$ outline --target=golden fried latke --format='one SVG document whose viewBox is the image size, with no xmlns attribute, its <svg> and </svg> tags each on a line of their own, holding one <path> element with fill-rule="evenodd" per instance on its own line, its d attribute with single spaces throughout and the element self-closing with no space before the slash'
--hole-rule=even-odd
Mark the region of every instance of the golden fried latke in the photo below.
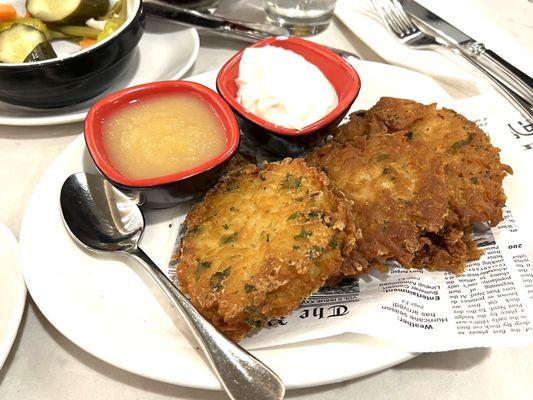
<svg viewBox="0 0 533 400">
<path fill-rule="evenodd" d="M 425 105 L 410 100 L 391 98 L 383 98 L 363 115 L 354 116 L 353 120 L 339 128 L 336 140 L 343 142 L 357 141 L 360 136 L 370 137 L 379 134 L 388 134 L 406 129 L 412 143 L 422 142 L 429 146 L 432 151 L 441 156 L 446 176 L 450 207 L 456 215 L 449 218 L 459 218 L 462 227 L 469 227 L 476 222 L 486 221 L 495 227 L 502 219 L 502 208 L 505 203 L 506 197 L 502 188 L 502 181 L 506 174 L 512 172 L 510 167 L 500 163 L 498 148 L 491 145 L 489 137 L 475 124 L 451 109 L 437 110 L 435 104 Z"/>
<path fill-rule="evenodd" d="M 310 164 L 322 168 L 328 175 L 337 188 L 353 201 L 352 209 L 355 226 L 362 230 L 362 238 L 357 241 L 355 249 L 345 263 L 342 271 L 344 275 L 356 275 L 368 269 L 372 264 L 379 267 L 380 260 L 394 259 L 406 266 L 413 267 L 414 254 L 429 242 L 425 236 L 427 232 L 438 232 L 443 226 L 448 209 L 443 167 L 439 157 L 434 155 L 423 142 L 412 143 L 404 130 L 393 134 L 374 136 L 368 139 L 360 136 L 355 141 L 343 143 L 332 142 L 308 155 L 307 160 Z"/>
<path fill-rule="evenodd" d="M 390 138 L 402 134 L 408 141 L 410 146 L 425 145 L 432 156 L 440 160 L 444 173 L 445 189 L 442 194 L 447 197 L 447 210 L 442 228 L 438 232 L 427 231 L 421 239 L 426 243 L 413 254 L 414 258 L 411 264 L 402 263 L 407 267 L 414 267 L 463 273 L 466 261 L 479 258 L 481 253 L 477 248 L 471 237 L 471 226 L 477 222 L 489 222 L 493 227 L 502 220 L 502 209 L 506 198 L 502 188 L 502 181 L 506 174 L 512 172 L 510 167 L 500 163 L 499 150 L 492 145 L 487 135 L 472 122 L 454 111 L 447 109 L 437 110 L 435 104 L 425 105 L 410 100 L 390 98 L 382 98 L 376 105 L 367 111 L 351 115 L 350 122 L 336 129 L 334 141 L 345 145 Z M 442 195 L 435 201 L 440 207 Z M 360 226 L 364 236 L 366 227 Z M 332 183 L 338 183 L 332 175 Z M 361 189 L 354 186 L 351 191 Z M 332 160 L 337 156 L 329 156 Z"/>
<path fill-rule="evenodd" d="M 206 196 L 202 202 L 195 205 L 185 220 L 187 230 L 178 253 L 177 276 L 180 286 L 203 316 L 233 340 L 240 340 L 252 329 L 264 326 L 267 321 L 287 315 L 306 298 L 321 287 L 331 275 L 338 275 L 345 254 L 349 253 L 355 241 L 355 234 L 349 211 L 350 205 L 344 198 L 331 190 L 326 175 L 307 165 L 303 159 L 286 159 L 280 162 L 267 164 L 262 170 L 251 164 L 230 171 Z"/>
</svg>

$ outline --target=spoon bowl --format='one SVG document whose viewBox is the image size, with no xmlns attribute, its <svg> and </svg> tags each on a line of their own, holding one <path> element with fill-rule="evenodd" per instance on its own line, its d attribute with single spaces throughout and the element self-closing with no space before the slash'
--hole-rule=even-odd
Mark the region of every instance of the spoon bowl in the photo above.
<svg viewBox="0 0 533 400">
<path fill-rule="evenodd" d="M 60 195 L 60 202 L 63 218 L 73 237 L 86 248 L 102 252 L 109 252 L 126 251 L 136 247 L 144 228 L 144 219 L 140 209 L 128 196 L 114 188 L 109 182 L 94 174 L 77 173 L 68 177 L 62 187 Z"/>
</svg>

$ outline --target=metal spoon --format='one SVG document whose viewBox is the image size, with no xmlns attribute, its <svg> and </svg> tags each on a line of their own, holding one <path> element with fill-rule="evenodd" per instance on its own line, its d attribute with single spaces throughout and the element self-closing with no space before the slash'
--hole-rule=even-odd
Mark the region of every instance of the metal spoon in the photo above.
<svg viewBox="0 0 533 400">
<path fill-rule="evenodd" d="M 260 361 L 220 333 L 200 315 L 180 291 L 137 245 L 145 225 L 143 215 L 135 202 L 113 186 L 101 176 L 92 174 L 78 173 L 68 177 L 61 188 L 60 201 L 63 218 L 70 232 L 83 247 L 98 252 L 121 252 L 133 257 L 143 265 L 146 271 L 169 300 L 173 308 L 182 318 L 205 354 L 227 393 L 231 399 L 268 400 L 283 399 L 285 390 L 283 383 L 277 375 Z"/>
</svg>

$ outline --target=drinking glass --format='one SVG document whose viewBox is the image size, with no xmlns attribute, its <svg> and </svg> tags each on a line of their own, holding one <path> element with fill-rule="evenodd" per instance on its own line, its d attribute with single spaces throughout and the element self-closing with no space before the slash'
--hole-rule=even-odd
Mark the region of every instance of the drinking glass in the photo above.
<svg viewBox="0 0 533 400">
<path fill-rule="evenodd" d="M 264 5 L 266 14 L 271 22 L 287 28 L 293 34 L 299 36 L 303 36 L 316 34 L 326 29 L 331 20 L 335 6 L 337 0 L 265 0 Z"/>
</svg>

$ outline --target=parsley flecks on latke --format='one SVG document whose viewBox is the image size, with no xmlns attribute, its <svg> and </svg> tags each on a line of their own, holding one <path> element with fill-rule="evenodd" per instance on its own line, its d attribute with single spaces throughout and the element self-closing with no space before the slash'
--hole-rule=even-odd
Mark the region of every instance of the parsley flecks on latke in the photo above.
<svg viewBox="0 0 533 400">
<path fill-rule="evenodd" d="M 475 124 L 453 110 L 436 108 L 435 104 L 425 105 L 409 100 L 383 97 L 376 105 L 367 111 L 352 114 L 349 122 L 336 129 L 329 153 L 320 149 L 308 157 L 312 165 L 325 167 L 334 185 L 343 190 L 348 198 L 356 199 L 360 192 L 367 193 L 370 187 L 382 187 L 387 179 L 375 176 L 364 184 L 356 178 L 375 166 L 361 164 L 342 157 L 343 147 L 356 148 L 361 159 L 369 158 L 369 151 L 385 140 L 391 140 L 390 153 L 399 153 L 392 158 L 381 157 L 381 165 L 385 170 L 399 158 L 405 158 L 404 162 L 416 167 L 414 176 L 407 168 L 403 168 L 405 177 L 412 176 L 415 183 L 423 172 L 423 164 L 427 165 L 425 173 L 432 172 L 443 178 L 444 186 L 436 181 L 422 197 L 413 191 L 413 199 L 427 201 L 425 207 L 432 207 L 441 214 L 443 195 L 446 207 L 439 230 L 429 229 L 423 224 L 416 222 L 421 231 L 417 241 L 422 247 L 408 245 L 399 241 L 397 250 L 380 256 L 379 260 L 373 258 L 370 254 L 355 250 L 352 259 L 359 259 L 359 265 L 365 261 L 379 265 L 380 260 L 397 259 L 406 267 L 424 268 L 460 273 L 464 271 L 466 261 L 479 258 L 482 252 L 478 250 L 471 237 L 472 225 L 479 222 L 489 222 L 492 227 L 502 220 L 502 211 L 506 198 L 502 186 L 503 177 L 512 172 L 510 167 L 501 163 L 499 157 L 499 149 L 492 145 L 488 136 Z M 354 208 L 355 224 L 362 229 L 363 238 L 356 247 L 360 248 L 375 239 L 368 235 L 367 226 L 356 217 L 377 209 L 383 218 L 400 223 L 406 214 L 399 214 L 392 208 L 382 208 L 380 202 L 394 203 L 394 200 L 383 200 L 380 196 L 366 201 L 357 201 Z M 411 252 L 410 260 L 398 257 Z M 433 167 L 435 162 L 441 165 L 438 169 Z M 442 192 L 435 193 L 435 188 L 441 188 Z M 391 189 L 390 196 L 398 195 Z M 401 146 L 396 142 L 403 137 Z M 390 237 L 392 245 L 395 237 Z"/>
<path fill-rule="evenodd" d="M 412 144 L 406 132 L 401 131 L 391 135 L 368 138 L 360 137 L 351 142 L 341 143 L 334 141 L 308 155 L 307 159 L 310 164 L 322 168 L 326 172 L 337 189 L 343 192 L 353 203 L 352 212 L 355 225 L 361 229 L 362 236 L 351 255 L 344 263 L 342 274 L 349 276 L 365 272 L 372 266 L 380 267 L 380 261 L 394 259 L 406 266 L 413 266 L 415 254 L 427 244 L 426 232 L 437 232 L 444 226 L 444 219 L 448 210 L 444 173 L 439 157 L 434 155 L 423 143 Z"/>
<path fill-rule="evenodd" d="M 226 175 L 219 184 L 209 191 L 202 202 L 194 206 L 185 221 L 187 228 L 178 256 L 177 277 L 181 287 L 204 317 L 232 339 L 239 340 L 253 329 L 264 326 L 268 320 L 285 316 L 297 307 L 303 300 L 316 291 L 333 275 L 338 275 L 345 254 L 349 252 L 355 240 L 355 234 L 348 210 L 349 202 L 331 190 L 326 175 L 307 165 L 303 159 L 287 160 L 271 163 L 260 169 L 254 165 L 240 166 Z"/>
</svg>

